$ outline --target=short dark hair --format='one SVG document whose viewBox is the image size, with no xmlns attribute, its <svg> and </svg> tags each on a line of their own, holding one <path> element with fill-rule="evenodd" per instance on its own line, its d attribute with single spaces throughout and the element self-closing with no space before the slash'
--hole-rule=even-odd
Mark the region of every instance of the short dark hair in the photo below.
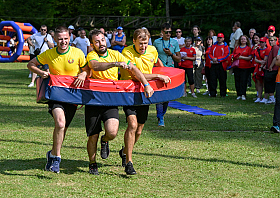
<svg viewBox="0 0 280 198">
<path fill-rule="evenodd" d="M 94 29 L 90 31 L 88 36 L 89 38 L 90 43 L 92 43 L 92 36 L 94 35 L 99 36 L 97 35 L 101 34 L 105 35 L 98 29 Z"/>
<path fill-rule="evenodd" d="M 237 22 L 236 20 L 235 25 L 240 28 L 241 26 L 241 24 L 238 20 Z"/>
<path fill-rule="evenodd" d="M 55 28 L 54 34 L 56 35 L 56 34 L 65 32 L 69 32 L 68 28 L 64 26 L 57 26 L 59 27 Z"/>
<path fill-rule="evenodd" d="M 201 32 L 201 30 L 198 25 L 194 25 L 192 28 L 193 31 L 193 28 L 197 28 L 200 34 Z"/>
<path fill-rule="evenodd" d="M 45 25 L 41 25 L 41 28 L 44 27 L 42 28 L 46 27 L 47 29 L 47 26 Z"/>
<path fill-rule="evenodd" d="M 163 23 L 161 26 L 161 30 L 168 29 L 172 28 L 171 27 L 171 25 L 170 24 L 166 22 L 167 23 Z"/>
</svg>

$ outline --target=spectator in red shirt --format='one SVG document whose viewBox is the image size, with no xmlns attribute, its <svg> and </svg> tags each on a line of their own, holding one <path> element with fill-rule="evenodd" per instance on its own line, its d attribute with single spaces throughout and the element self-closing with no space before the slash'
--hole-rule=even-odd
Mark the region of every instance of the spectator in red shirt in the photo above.
<svg viewBox="0 0 280 198">
<path fill-rule="evenodd" d="M 191 92 L 191 95 L 196 98 L 197 97 L 194 92 L 194 86 L 193 67 L 193 61 L 196 60 L 196 53 L 195 49 L 191 47 L 192 39 L 191 37 L 187 37 L 186 39 L 185 37 L 185 47 L 181 48 L 180 51 L 181 57 L 181 61 L 179 65 L 180 67 L 178 68 L 184 69 L 187 76 Z M 185 92 L 184 95 L 185 97 L 187 93 Z M 187 82 L 185 77 L 185 83 Z M 186 84 L 185 86 L 185 90 L 186 92 Z"/>
<path fill-rule="evenodd" d="M 262 101 L 263 83 L 263 69 L 266 63 L 267 58 L 270 51 L 267 47 L 266 44 L 266 37 L 262 37 L 260 40 L 260 46 L 257 47 L 254 51 L 254 62 L 255 68 L 253 78 L 255 82 L 257 93 L 257 100 L 254 101 L 256 102 L 260 102 Z"/>
<path fill-rule="evenodd" d="M 259 46 L 261 36 L 257 33 L 255 33 L 253 34 L 251 39 L 249 38 L 251 44 L 252 52 L 252 57 L 251 64 L 250 73 L 248 78 L 248 82 L 247 83 L 248 87 L 251 87 L 252 85 L 251 80 L 252 82 L 251 74 L 253 74 L 255 69 L 256 64 L 255 61 L 254 57 L 255 51 Z M 252 39 L 252 43 L 251 41 Z"/>
<path fill-rule="evenodd" d="M 235 60 L 239 60 L 239 67 L 233 69 L 235 81 L 235 86 L 237 94 L 237 100 L 242 99 L 242 100 L 246 100 L 247 81 L 250 74 L 251 62 L 252 57 L 250 41 L 248 37 L 244 35 L 242 35 L 239 39 L 237 44 L 238 44 L 235 48 L 233 52 L 233 56 Z"/>
<path fill-rule="evenodd" d="M 266 104 L 270 104 L 275 103 L 274 93 L 275 91 L 275 82 L 278 70 L 278 66 L 274 64 L 276 62 L 272 60 L 277 56 L 279 48 L 280 47 L 276 45 L 277 41 L 277 37 L 272 36 L 272 37 L 269 38 L 270 46 L 272 47 L 267 60 L 265 69 L 264 74 L 264 82 L 265 98 L 268 93 L 269 97 L 265 102 Z"/>
<path fill-rule="evenodd" d="M 274 36 L 275 32 L 275 27 L 272 25 L 268 27 L 267 34 L 268 34 L 267 38 L 268 38 L 266 42 L 268 48 L 270 49 L 273 47 L 270 45 L 269 38 Z M 279 45 L 279 42 L 277 37 L 276 36 L 277 42 L 276 40 L 276 45 Z"/>
<path fill-rule="evenodd" d="M 210 73 L 210 80 L 209 84 L 210 94 L 211 97 L 216 97 L 217 91 L 217 81 L 219 78 L 220 90 L 220 96 L 225 98 L 226 94 L 226 88 L 227 90 L 226 83 L 227 75 L 226 71 L 226 67 L 225 63 L 229 55 L 229 47 L 225 41 L 224 43 L 224 34 L 220 32 L 217 36 L 217 40 L 218 40 L 215 44 L 211 46 L 210 51 L 208 56 L 210 60 L 211 64 Z"/>
<path fill-rule="evenodd" d="M 209 91 L 210 74 L 211 62 L 209 57 L 209 53 L 212 45 L 213 45 L 213 38 L 211 36 L 207 36 L 209 37 L 206 37 L 205 42 L 205 46 L 206 50 L 205 55 L 205 72 L 206 80 L 205 78 L 207 89 L 207 91 L 202 95 L 209 95 L 210 92 Z"/>
</svg>

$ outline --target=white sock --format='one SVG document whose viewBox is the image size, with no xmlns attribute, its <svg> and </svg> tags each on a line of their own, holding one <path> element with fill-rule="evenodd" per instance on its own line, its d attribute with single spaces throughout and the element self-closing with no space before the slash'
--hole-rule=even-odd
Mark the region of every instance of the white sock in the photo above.
<svg viewBox="0 0 280 198">
<path fill-rule="evenodd" d="M 269 96 L 269 98 L 274 100 L 274 96 Z"/>
<path fill-rule="evenodd" d="M 53 158 L 57 157 L 61 158 L 61 156 L 57 156 L 53 155 L 50 153 L 50 157 Z"/>
</svg>

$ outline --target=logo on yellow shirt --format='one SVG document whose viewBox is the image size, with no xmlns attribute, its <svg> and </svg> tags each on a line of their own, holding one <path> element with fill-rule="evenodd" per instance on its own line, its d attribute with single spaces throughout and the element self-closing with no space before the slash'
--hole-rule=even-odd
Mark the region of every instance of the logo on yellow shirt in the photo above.
<svg viewBox="0 0 280 198">
<path fill-rule="evenodd" d="M 154 62 L 154 58 L 149 60 L 152 62 L 153 63 Z"/>
<path fill-rule="evenodd" d="M 74 63 L 74 59 L 69 59 L 68 62 L 70 64 Z"/>
</svg>

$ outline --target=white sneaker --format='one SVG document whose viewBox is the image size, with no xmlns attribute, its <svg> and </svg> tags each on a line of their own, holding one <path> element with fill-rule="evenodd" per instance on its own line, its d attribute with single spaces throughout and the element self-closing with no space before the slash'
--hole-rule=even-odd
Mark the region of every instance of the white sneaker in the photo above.
<svg viewBox="0 0 280 198">
<path fill-rule="evenodd" d="M 34 87 L 34 83 L 32 82 L 27 86 L 30 87 Z"/>
<path fill-rule="evenodd" d="M 192 97 L 196 98 L 198 97 L 194 94 L 196 93 L 192 93 Z"/>
<path fill-rule="evenodd" d="M 200 90 L 198 89 L 196 89 L 196 93 L 200 93 Z"/>
<path fill-rule="evenodd" d="M 242 95 L 242 100 L 246 100 L 246 99 L 245 95 Z"/>
<path fill-rule="evenodd" d="M 191 94 L 191 90 L 190 89 L 188 93 Z"/>
<path fill-rule="evenodd" d="M 265 104 L 274 104 L 275 103 L 275 99 L 273 99 L 269 98 L 266 102 Z"/>
<path fill-rule="evenodd" d="M 207 92 L 203 93 L 203 95 L 209 95 L 209 91 L 205 91 Z"/>
<path fill-rule="evenodd" d="M 187 93 L 184 93 L 182 97 L 187 97 Z"/>
<path fill-rule="evenodd" d="M 32 74 L 30 73 L 29 72 L 28 78 L 32 78 Z"/>
<path fill-rule="evenodd" d="M 260 100 L 262 99 L 258 98 L 253 102 L 258 103 L 262 101 Z"/>
<path fill-rule="evenodd" d="M 262 103 L 266 103 L 267 101 L 268 100 L 264 98 L 259 102 Z"/>
<path fill-rule="evenodd" d="M 240 100 L 241 98 L 241 96 L 239 96 L 235 99 Z"/>
</svg>

